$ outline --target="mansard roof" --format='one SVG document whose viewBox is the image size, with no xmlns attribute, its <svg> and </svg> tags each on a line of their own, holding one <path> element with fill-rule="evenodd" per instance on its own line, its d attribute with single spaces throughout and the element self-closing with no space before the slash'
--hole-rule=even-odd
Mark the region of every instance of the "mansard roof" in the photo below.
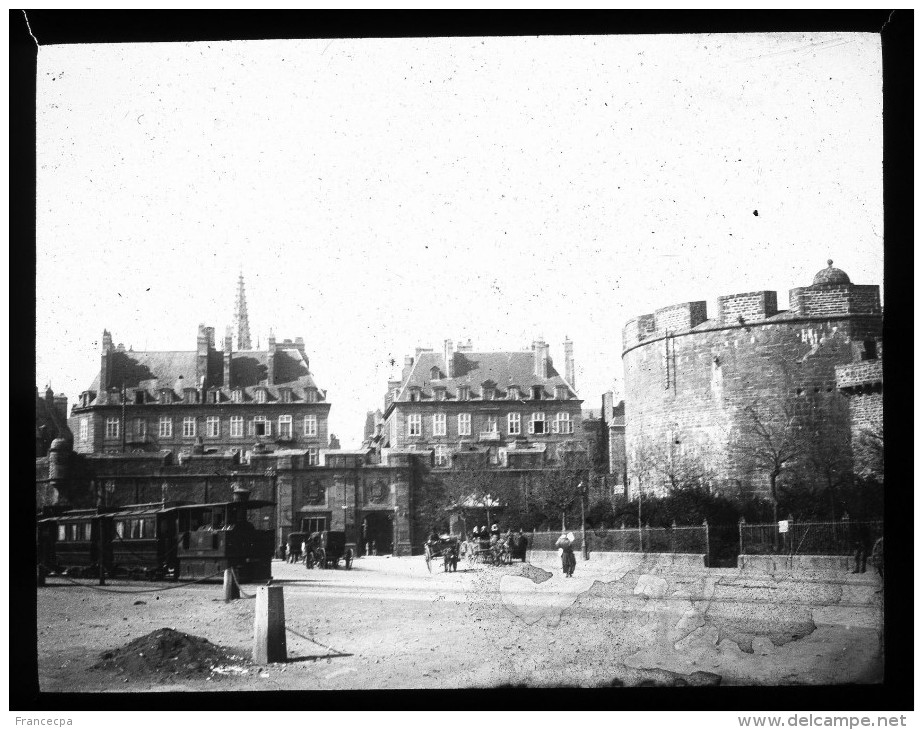
<svg viewBox="0 0 923 730">
<path fill-rule="evenodd" d="M 266 351 L 250 350 L 232 352 L 230 385 L 224 382 L 224 352 L 211 350 L 209 364 L 210 380 L 203 385 L 207 389 L 219 389 L 226 393 L 241 388 L 248 394 L 263 386 L 275 397 L 284 388 L 292 389 L 296 400 L 307 388 L 317 388 L 306 359 L 298 349 L 277 346 L 273 359 L 274 383 L 270 384 L 269 364 L 270 354 Z M 111 365 L 109 381 L 111 387 L 119 388 L 124 384 L 128 390 L 146 390 L 153 393 L 164 388 L 171 388 L 180 396 L 183 388 L 199 388 L 196 378 L 197 351 L 134 351 L 112 350 L 109 354 Z M 100 375 L 98 372 L 89 390 L 98 394 L 100 389 Z"/>
<path fill-rule="evenodd" d="M 409 401 L 408 389 L 420 388 L 424 398 L 436 387 L 445 387 L 447 399 L 457 398 L 459 388 L 465 386 L 470 388 L 471 397 L 479 395 L 482 384 L 493 383 L 498 391 L 497 397 L 502 398 L 510 386 L 517 386 L 522 392 L 522 397 L 528 397 L 532 386 L 541 385 L 550 398 L 557 387 L 567 388 L 568 399 L 580 398 L 554 367 L 549 357 L 548 364 L 548 378 L 542 378 L 534 373 L 535 354 L 531 351 L 503 352 L 455 352 L 453 363 L 454 378 L 442 377 L 436 380 L 430 378 L 432 367 L 438 367 L 442 376 L 447 372 L 444 353 L 423 351 L 419 354 L 402 386 L 397 401 Z"/>
</svg>

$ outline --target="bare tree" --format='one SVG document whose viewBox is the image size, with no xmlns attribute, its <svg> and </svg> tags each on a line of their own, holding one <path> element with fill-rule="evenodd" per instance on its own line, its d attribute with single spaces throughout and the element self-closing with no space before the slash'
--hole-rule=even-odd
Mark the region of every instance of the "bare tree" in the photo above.
<svg viewBox="0 0 923 730">
<path fill-rule="evenodd" d="M 702 456 L 700 449 L 684 448 L 682 444 L 665 436 L 659 442 L 643 435 L 633 451 L 629 473 L 639 486 L 649 485 L 658 491 L 665 487 L 667 491 L 672 492 L 683 489 L 706 487 L 710 486 L 714 478 L 713 470 Z"/>
<path fill-rule="evenodd" d="M 491 508 L 500 506 L 507 490 L 506 480 L 495 469 L 491 469 L 488 464 L 474 465 L 469 463 L 446 472 L 441 479 L 443 488 L 442 503 L 447 510 L 457 510 L 484 509 L 489 525 L 491 518 Z"/>
<path fill-rule="evenodd" d="M 566 514 L 569 508 L 580 499 L 590 471 L 590 461 L 585 453 L 574 453 L 570 457 L 542 470 L 532 481 L 532 496 L 547 512 L 561 515 L 562 531 L 566 525 Z"/>
<path fill-rule="evenodd" d="M 738 438 L 732 444 L 732 449 L 747 471 L 763 473 L 768 477 L 770 498 L 773 509 L 773 520 L 778 523 L 779 478 L 794 467 L 805 454 L 805 435 L 794 404 L 789 402 L 758 405 L 754 403 L 743 408 Z"/>
</svg>

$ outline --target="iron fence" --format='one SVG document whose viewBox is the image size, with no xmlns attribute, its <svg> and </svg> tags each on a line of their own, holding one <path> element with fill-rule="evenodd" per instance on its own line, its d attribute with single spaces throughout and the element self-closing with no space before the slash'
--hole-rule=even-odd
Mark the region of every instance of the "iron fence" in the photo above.
<svg viewBox="0 0 923 730">
<path fill-rule="evenodd" d="M 591 552 L 685 553 L 708 555 L 709 537 L 709 528 L 704 524 L 700 526 L 651 527 L 595 530 L 586 530 L 587 548 Z M 558 532 L 533 532 L 530 548 L 538 550 L 556 550 L 555 543 L 562 533 Z M 574 530 L 575 539 L 574 550 L 583 550 L 583 540 L 579 530 Z"/>
<path fill-rule="evenodd" d="M 883 533 L 883 523 L 879 521 L 854 521 L 846 519 L 832 522 L 796 522 L 790 519 L 781 523 L 755 524 L 739 523 L 739 546 L 740 554 L 752 555 L 763 554 L 802 555 L 851 555 L 855 553 L 858 545 L 862 545 L 866 551 L 870 550 L 875 542 Z"/>
</svg>

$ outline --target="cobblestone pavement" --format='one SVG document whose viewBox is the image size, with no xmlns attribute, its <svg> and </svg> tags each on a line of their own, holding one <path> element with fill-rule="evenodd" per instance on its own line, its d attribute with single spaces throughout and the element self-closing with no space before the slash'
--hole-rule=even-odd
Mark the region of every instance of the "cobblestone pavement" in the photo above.
<svg viewBox="0 0 923 730">
<path fill-rule="evenodd" d="M 819 684 L 881 681 L 882 665 L 880 645 L 881 610 L 877 579 L 870 574 L 752 574 L 730 569 L 676 569 L 635 555 L 613 563 L 579 562 L 575 578 L 567 579 L 553 562 L 497 568 L 461 564 L 458 573 L 428 572 L 423 558 L 360 558 L 351 570 L 307 570 L 302 566 L 273 562 L 274 581 L 284 587 L 289 662 L 180 684 L 158 683 L 138 677 L 117 677 L 88 669 L 101 651 L 113 649 L 158 628 L 169 627 L 205 638 L 249 656 L 253 631 L 254 600 L 223 601 L 221 584 L 159 584 L 110 582 L 105 593 L 52 577 L 38 593 L 39 673 L 43 691 L 144 691 L 290 689 L 447 688 L 514 685 L 759 684 Z"/>
</svg>

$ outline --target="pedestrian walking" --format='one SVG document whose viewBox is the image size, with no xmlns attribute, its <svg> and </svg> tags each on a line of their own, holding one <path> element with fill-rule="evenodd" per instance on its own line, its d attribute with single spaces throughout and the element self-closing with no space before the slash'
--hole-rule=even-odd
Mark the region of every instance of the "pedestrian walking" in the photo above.
<svg viewBox="0 0 923 730">
<path fill-rule="evenodd" d="M 566 577 L 573 577 L 576 561 L 573 546 L 575 538 L 573 532 L 569 533 L 562 533 L 555 544 L 559 548 L 562 564 L 562 569 Z"/>
</svg>

